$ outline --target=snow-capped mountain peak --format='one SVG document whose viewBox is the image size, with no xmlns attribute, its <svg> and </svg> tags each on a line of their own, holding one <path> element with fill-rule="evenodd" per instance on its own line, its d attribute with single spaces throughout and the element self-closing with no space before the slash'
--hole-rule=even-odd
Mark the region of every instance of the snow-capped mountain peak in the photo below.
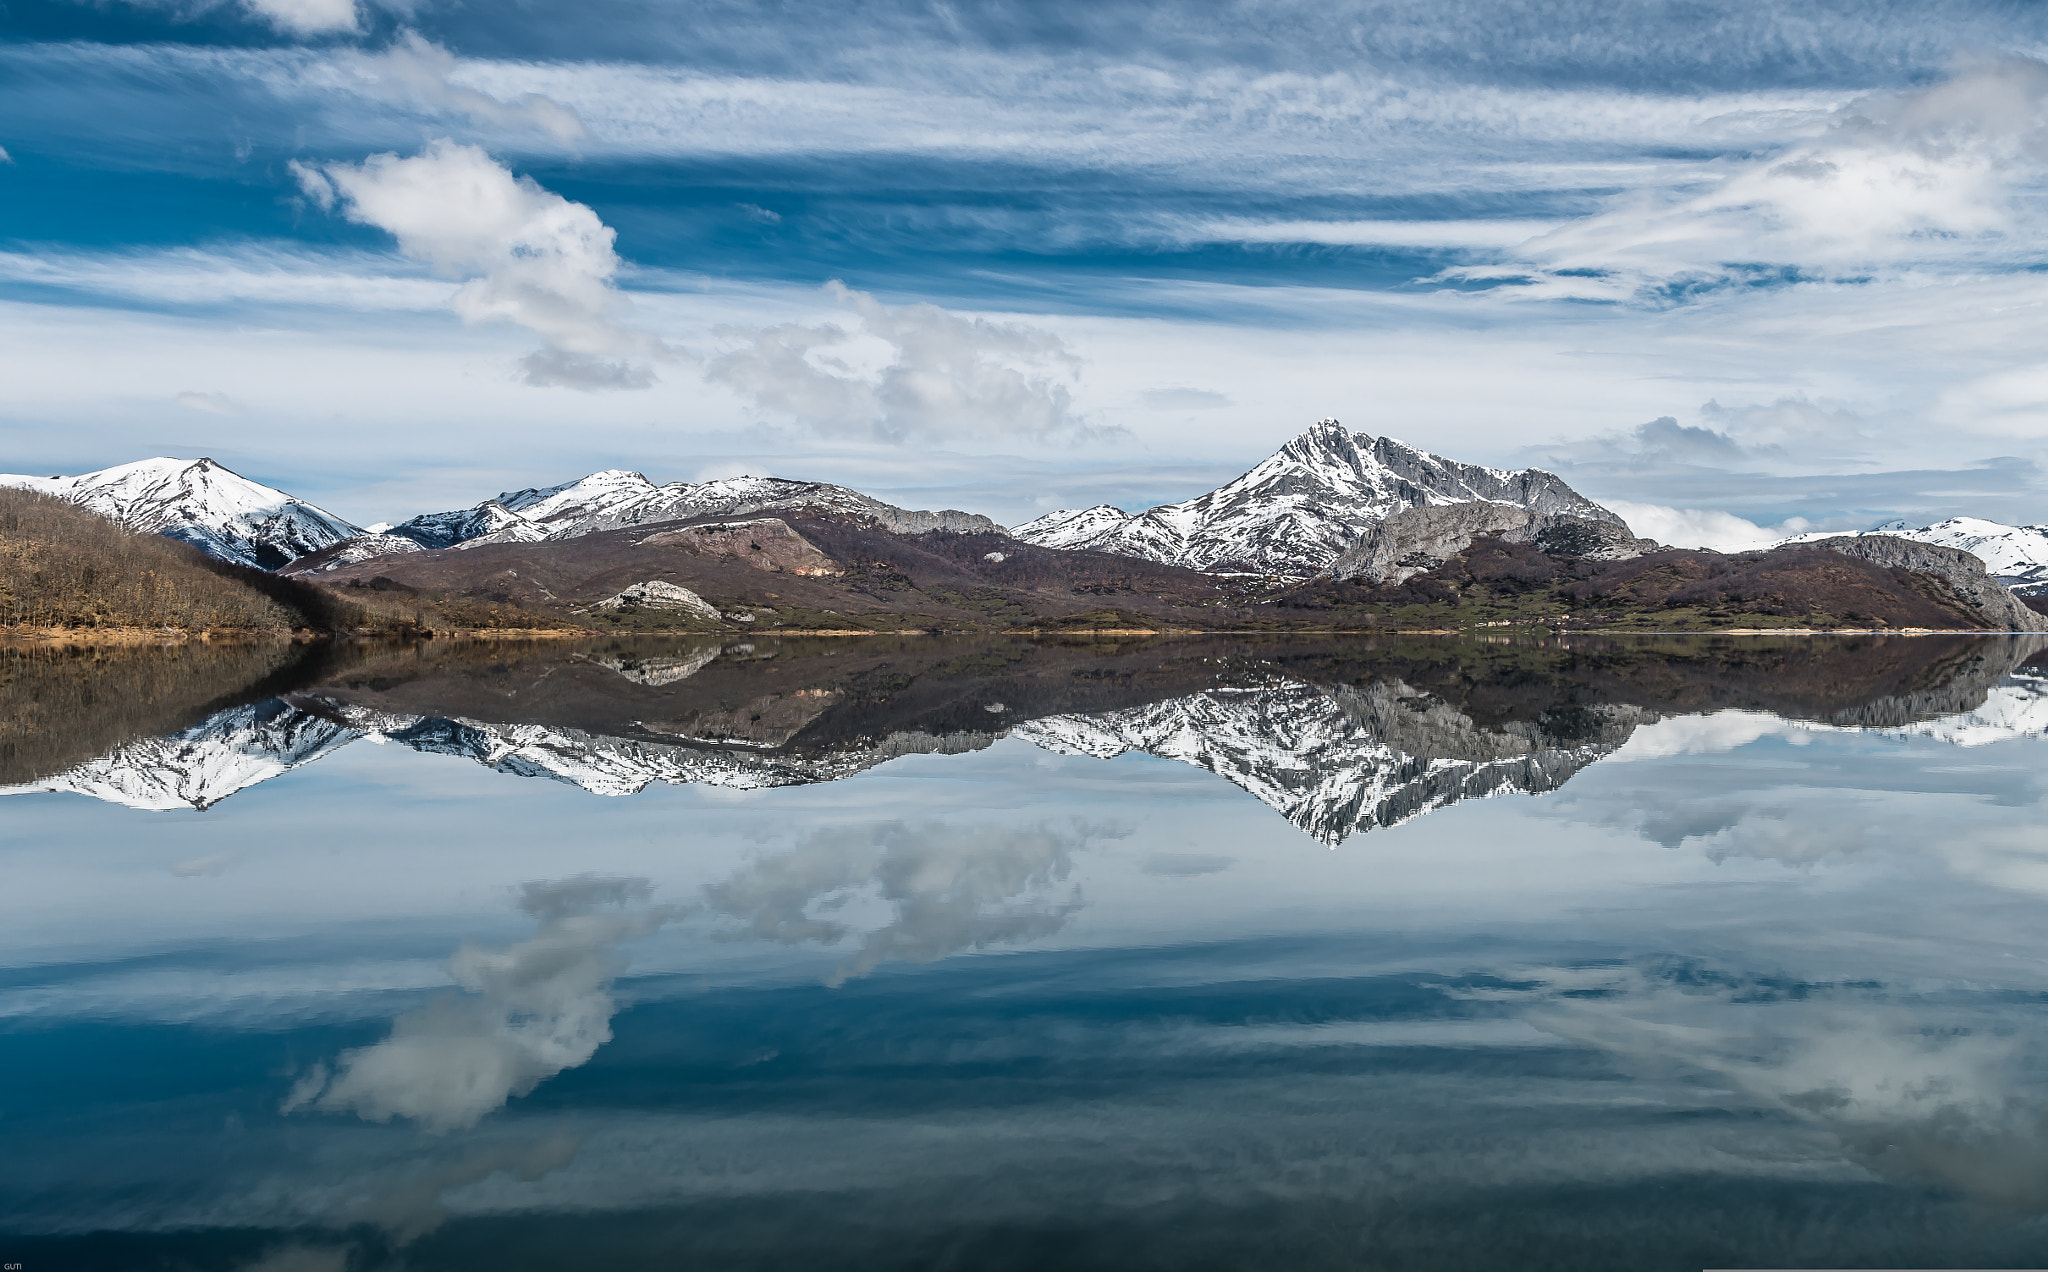
<svg viewBox="0 0 2048 1272">
<path fill-rule="evenodd" d="M 364 533 L 363 529 L 303 500 L 240 476 L 209 458 L 194 460 L 157 457 L 74 476 L 36 477 L 0 474 L 0 486 L 34 490 L 64 499 L 135 530 L 156 532 L 188 543 L 216 557 L 259 568 L 273 568 Z"/>
<path fill-rule="evenodd" d="M 532 520 L 541 521 L 588 512 L 595 512 L 645 497 L 659 488 L 643 474 L 627 470 L 603 470 L 572 481 L 545 488 L 533 488 L 499 494 L 497 503 Z"/>
<path fill-rule="evenodd" d="M 1420 505 L 1488 501 L 1621 524 L 1619 516 L 1579 495 L 1555 475 L 1533 469 L 1510 471 L 1456 462 L 1387 437 L 1351 432 L 1335 419 L 1322 419 L 1236 480 L 1193 499 L 1129 515 L 1107 505 L 1079 511 L 1061 510 L 1011 529 L 1013 536 L 1042 546 L 1099 550 L 1219 573 L 1255 573 L 1305 578 L 1320 570 L 1392 512 Z"/>
</svg>

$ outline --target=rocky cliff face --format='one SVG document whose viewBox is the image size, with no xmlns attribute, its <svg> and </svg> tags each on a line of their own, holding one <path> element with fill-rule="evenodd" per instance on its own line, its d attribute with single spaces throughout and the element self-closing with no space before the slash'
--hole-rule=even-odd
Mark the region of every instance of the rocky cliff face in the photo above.
<svg viewBox="0 0 2048 1272">
<path fill-rule="evenodd" d="M 1470 501 L 1452 504 L 1419 506 L 1390 514 L 1331 564 L 1327 574 L 1336 579 L 1364 578 L 1374 583 L 1397 583 L 1434 568 L 1471 545 L 1475 539 L 1489 535 L 1514 543 L 1535 543 L 1546 552 L 1602 560 L 1628 560 L 1656 546 L 1653 541 L 1636 538 L 1625 524 L 1566 513 L 1548 513 L 1492 501 Z"/>
<path fill-rule="evenodd" d="M 1888 535 L 1867 534 L 1818 540 L 1812 545 L 1882 566 L 1935 576 L 1945 581 L 1965 604 L 1981 615 L 1988 626 L 1998 630 L 2030 632 L 2041 629 L 2048 616 L 2032 611 L 2005 586 L 1989 575 L 1982 560 L 1966 551 Z"/>
</svg>

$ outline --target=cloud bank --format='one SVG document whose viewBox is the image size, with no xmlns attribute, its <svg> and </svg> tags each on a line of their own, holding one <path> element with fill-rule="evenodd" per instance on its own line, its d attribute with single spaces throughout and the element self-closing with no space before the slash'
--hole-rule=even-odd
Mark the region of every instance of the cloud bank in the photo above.
<svg viewBox="0 0 2048 1272">
<path fill-rule="evenodd" d="M 899 440 L 971 437 L 1075 441 L 1091 431 L 1074 410 L 1070 385 L 1080 361 L 1057 335 L 1033 326 L 963 316 L 931 304 L 892 306 L 836 281 L 827 285 L 827 294 L 856 318 L 855 332 L 835 325 L 784 324 L 739 335 L 744 343 L 709 362 L 707 376 L 767 413 L 786 416 L 825 435 Z"/>
</svg>

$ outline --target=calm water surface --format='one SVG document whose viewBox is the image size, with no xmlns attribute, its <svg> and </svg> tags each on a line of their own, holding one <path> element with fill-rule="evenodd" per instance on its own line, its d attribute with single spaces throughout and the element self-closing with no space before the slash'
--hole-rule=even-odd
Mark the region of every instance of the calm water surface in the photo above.
<svg viewBox="0 0 2048 1272">
<path fill-rule="evenodd" d="M 1480 644 L 1454 641 L 1047 643 L 897 639 L 5 655 L 0 665 L 0 1260 L 57 1269 L 1071 1268 L 1628 1269 L 2048 1266 L 2048 643 L 2027 637 Z"/>
</svg>

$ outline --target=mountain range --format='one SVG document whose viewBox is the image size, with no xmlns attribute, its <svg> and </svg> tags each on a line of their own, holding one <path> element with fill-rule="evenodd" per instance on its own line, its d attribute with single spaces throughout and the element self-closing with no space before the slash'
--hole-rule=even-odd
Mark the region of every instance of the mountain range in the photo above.
<svg viewBox="0 0 2048 1272">
<path fill-rule="evenodd" d="M 1192 499 L 1132 513 L 1108 505 L 1050 513 L 1006 530 L 988 518 L 956 510 L 914 511 L 829 483 L 762 477 L 657 484 L 638 472 L 607 470 L 561 484 L 501 493 L 467 508 L 421 514 L 394 525 L 359 526 L 297 497 L 241 477 L 211 460 L 151 459 L 72 477 L 0 476 L 0 484 L 56 495 L 133 528 L 166 534 L 228 561 L 313 578 L 387 577 L 407 586 L 536 606 L 695 614 L 708 620 L 790 597 L 745 586 L 759 576 L 726 570 L 726 594 L 706 599 L 692 569 L 656 568 L 632 551 L 658 541 L 688 548 L 694 561 L 742 562 L 776 572 L 839 578 L 846 587 L 801 589 L 794 607 L 815 614 L 845 613 L 849 586 L 856 604 L 888 599 L 865 573 L 881 567 L 910 581 L 915 604 L 898 608 L 943 622 L 1004 609 L 1015 622 L 1086 607 L 1045 601 L 1115 596 L 1124 608 L 1171 593 L 1172 607 L 1229 605 L 1250 585 L 1281 589 L 1358 576 L 1392 584 L 1434 568 L 1485 534 L 1536 543 L 1544 552 L 1611 561 L 1658 548 L 1634 537 L 1620 517 L 1541 469 L 1509 471 L 1466 464 L 1324 419 L 1231 483 Z M 2048 598 L 2048 528 L 1957 518 L 1921 528 L 1893 522 L 1850 537 L 1883 536 L 1972 553 L 2006 586 Z M 1952 625 L 1915 602 L 1876 609 L 1891 626 Z M 576 566 L 551 573 L 533 548 L 589 540 Z M 1845 536 L 1810 533 L 1758 548 L 1795 547 Z M 1152 566 L 1143 577 L 1117 578 L 1114 560 Z M 916 545 L 925 572 L 907 567 L 895 541 Z M 1881 566 L 1926 571 L 1932 564 L 1892 554 Z M 715 521 L 746 542 L 703 550 L 719 532 Z M 925 560 L 947 535 L 972 539 L 938 553 L 954 562 Z M 1039 596 L 1017 600 L 1020 569 Z M 1848 608 L 1816 602 L 1815 618 Z M 1993 615 L 1989 626 L 2030 625 Z M 697 538 L 669 543 L 684 528 Z"/>
</svg>

